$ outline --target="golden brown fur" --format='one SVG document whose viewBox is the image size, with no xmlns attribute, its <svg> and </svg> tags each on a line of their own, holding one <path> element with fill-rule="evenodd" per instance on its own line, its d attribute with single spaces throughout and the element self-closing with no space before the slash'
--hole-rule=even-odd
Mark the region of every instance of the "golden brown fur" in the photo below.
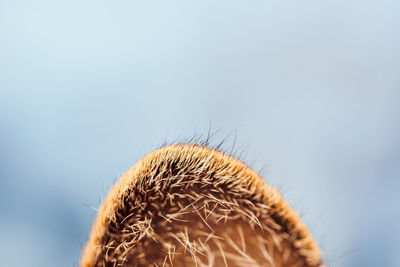
<svg viewBox="0 0 400 267">
<path fill-rule="evenodd" d="M 282 198 L 277 190 L 266 184 L 261 177 L 238 160 L 215 150 L 203 146 L 187 145 L 171 145 L 150 153 L 133 166 L 123 178 L 114 186 L 100 210 L 81 260 L 81 267 L 102 266 L 281 266 L 322 266 L 321 254 L 315 242 L 298 216 Z"/>
</svg>

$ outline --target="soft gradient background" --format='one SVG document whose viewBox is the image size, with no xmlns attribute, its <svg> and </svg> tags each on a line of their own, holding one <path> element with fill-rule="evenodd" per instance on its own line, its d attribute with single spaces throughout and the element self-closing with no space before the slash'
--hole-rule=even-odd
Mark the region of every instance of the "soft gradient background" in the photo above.
<svg viewBox="0 0 400 267">
<path fill-rule="evenodd" d="M 232 1 L 34 1 L 0 0 L 0 266 L 78 266 L 82 245 L 86 242 L 97 208 L 113 183 L 142 156 L 159 146 L 165 139 L 169 141 L 198 134 L 206 135 L 211 121 L 213 131 L 221 129 L 214 138 L 216 143 L 236 130 L 236 148 L 244 148 L 244 159 L 257 170 L 261 169 L 266 181 L 280 188 L 284 196 L 302 217 L 323 249 L 328 266 L 400 266 L 400 29 L 400 1 L 364 1 Z M 225 146 L 232 147 L 235 134 L 231 134 Z"/>
</svg>

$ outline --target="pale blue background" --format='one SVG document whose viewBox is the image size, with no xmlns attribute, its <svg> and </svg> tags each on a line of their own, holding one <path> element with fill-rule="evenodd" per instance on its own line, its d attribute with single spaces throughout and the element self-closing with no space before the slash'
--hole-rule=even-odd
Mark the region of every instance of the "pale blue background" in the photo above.
<svg viewBox="0 0 400 267">
<path fill-rule="evenodd" d="M 367 1 L 232 1 L 36 1 L 0 0 L 0 266 L 77 266 L 82 245 L 86 239 L 96 212 L 89 206 L 97 207 L 114 181 L 142 156 L 159 146 L 166 137 L 169 141 L 199 133 L 207 134 L 210 121 L 214 130 L 222 128 L 215 138 L 217 142 L 237 128 L 237 146 L 245 148 L 245 160 L 257 169 L 264 167 L 263 175 L 267 181 L 280 188 L 292 206 L 298 210 L 321 246 L 329 266 L 400 266 L 400 34 L 400 1 Z M 233 134 L 226 145 L 232 146 Z"/>
</svg>

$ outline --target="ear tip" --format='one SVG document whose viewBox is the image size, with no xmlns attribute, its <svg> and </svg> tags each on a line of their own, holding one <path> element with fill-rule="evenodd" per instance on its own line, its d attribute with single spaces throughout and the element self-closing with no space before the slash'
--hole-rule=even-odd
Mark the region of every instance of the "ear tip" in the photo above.
<svg viewBox="0 0 400 267">
<path fill-rule="evenodd" d="M 192 190 L 196 184 L 196 190 L 206 190 L 199 193 L 208 194 L 207 190 L 227 190 L 226 194 L 230 196 L 241 194 L 244 200 L 265 205 L 265 212 L 286 230 L 288 234 L 295 237 L 296 242 L 292 242 L 294 246 L 310 266 L 318 266 L 321 262 L 321 255 L 318 247 L 299 217 L 282 198 L 278 191 L 265 183 L 263 179 L 254 171 L 249 168 L 242 162 L 215 149 L 191 144 L 172 144 L 152 152 L 143 158 L 128 171 L 117 183 L 110 192 L 100 210 L 91 232 L 89 240 L 82 254 L 81 263 L 82 267 L 96 266 L 98 260 L 107 250 L 105 242 L 105 237 L 110 234 L 110 225 L 121 219 L 121 210 L 126 210 L 125 205 L 133 205 L 125 200 L 131 198 L 137 198 L 135 203 L 141 202 L 147 205 L 154 205 L 179 185 L 179 190 L 185 195 L 185 190 Z M 212 183 L 212 189 L 206 185 Z M 152 204 L 151 197 L 155 200 Z M 186 177 L 183 181 L 181 177 Z M 198 183 L 202 186 L 197 187 Z"/>
</svg>

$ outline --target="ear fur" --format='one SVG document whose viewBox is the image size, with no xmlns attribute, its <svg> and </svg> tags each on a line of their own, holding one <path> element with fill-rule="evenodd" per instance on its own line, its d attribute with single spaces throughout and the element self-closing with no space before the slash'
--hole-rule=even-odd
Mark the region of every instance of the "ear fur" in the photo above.
<svg viewBox="0 0 400 267">
<path fill-rule="evenodd" d="M 181 144 L 166 146 L 147 155 L 131 168 L 117 183 L 110 192 L 100 210 L 81 258 L 80 267 L 105 266 L 281 266 L 323 266 L 320 250 L 296 212 L 292 210 L 276 189 L 265 183 L 259 175 L 237 159 L 205 146 Z"/>
</svg>

